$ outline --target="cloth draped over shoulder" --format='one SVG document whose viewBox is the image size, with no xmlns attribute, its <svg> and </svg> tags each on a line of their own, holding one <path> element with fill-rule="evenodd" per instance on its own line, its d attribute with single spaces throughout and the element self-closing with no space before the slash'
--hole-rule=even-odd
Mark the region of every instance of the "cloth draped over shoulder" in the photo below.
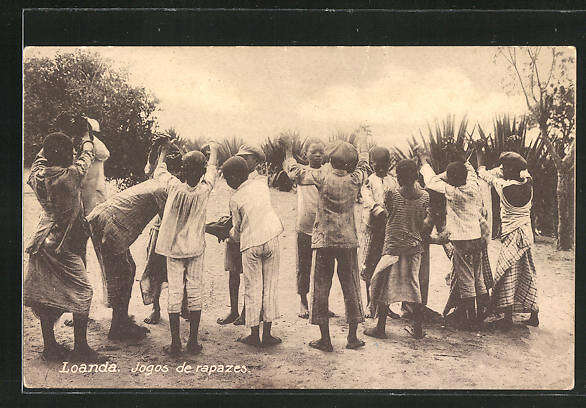
<svg viewBox="0 0 586 408">
<path fill-rule="evenodd" d="M 89 235 L 85 221 L 81 196 L 81 183 L 94 157 L 92 151 L 82 151 L 76 161 L 69 167 L 61 167 L 49 166 L 41 150 L 33 163 L 28 183 L 35 193 L 42 209 L 40 221 L 26 251 L 30 255 L 27 273 L 23 287 L 23 304 L 37 309 L 42 308 L 54 311 L 56 319 L 63 311 L 88 314 L 93 294 L 81 255 Z"/>
</svg>

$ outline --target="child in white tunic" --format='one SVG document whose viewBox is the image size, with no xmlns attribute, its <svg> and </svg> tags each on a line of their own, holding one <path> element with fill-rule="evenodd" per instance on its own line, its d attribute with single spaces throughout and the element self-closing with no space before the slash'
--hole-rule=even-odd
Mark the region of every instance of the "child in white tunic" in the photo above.
<svg viewBox="0 0 586 408">
<path fill-rule="evenodd" d="M 203 269 L 205 248 L 205 226 L 207 202 L 217 178 L 217 145 L 212 143 L 210 147 L 211 153 L 206 169 L 205 157 L 201 152 L 193 151 L 183 155 L 183 171 L 187 182 L 184 183 L 167 171 L 166 164 L 162 159 L 166 154 L 166 148 L 162 149 L 158 165 L 154 173 L 154 179 L 160 180 L 164 184 L 168 194 L 155 249 L 156 253 L 167 257 L 168 296 L 168 309 L 172 344 L 164 350 L 173 357 L 180 354 L 182 347 L 179 332 L 181 306 L 185 290 L 187 297 L 187 304 L 189 312 L 190 333 L 186 351 L 191 354 L 201 353 L 202 347 L 196 339 L 201 316 L 202 300 Z"/>
<path fill-rule="evenodd" d="M 249 174 L 245 159 L 236 156 L 227 160 L 222 167 L 222 172 L 229 186 L 236 190 L 230 200 L 230 205 L 233 227 L 230 233 L 230 240 L 238 242 L 242 256 L 243 275 L 245 286 L 245 325 L 251 329 L 251 335 L 237 339 L 243 343 L 256 346 L 268 346 L 280 343 L 281 339 L 271 335 L 272 321 L 278 317 L 276 295 L 279 270 L 279 236 L 283 230 L 282 224 L 271 204 L 270 193 L 267 183 L 261 179 L 249 179 Z M 259 328 L 261 319 L 263 323 L 262 343 L 259 334 Z"/>
</svg>

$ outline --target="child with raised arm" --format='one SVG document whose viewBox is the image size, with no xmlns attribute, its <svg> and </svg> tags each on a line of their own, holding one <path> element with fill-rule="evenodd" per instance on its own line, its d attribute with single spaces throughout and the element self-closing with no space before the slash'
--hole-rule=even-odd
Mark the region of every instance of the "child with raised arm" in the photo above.
<svg viewBox="0 0 586 408">
<path fill-rule="evenodd" d="M 423 308 L 419 277 L 424 242 L 429 234 L 431 222 L 429 214 L 429 195 L 426 191 L 419 187 L 417 182 L 418 172 L 417 164 L 411 160 L 402 160 L 397 164 L 396 171 L 399 188 L 387 192 L 385 199 L 385 204 L 388 214 L 382 256 L 374 271 L 371 288 L 371 302 L 376 305 L 376 313 L 378 320 L 376 327 L 366 329 L 363 333 L 369 336 L 379 338 L 387 338 L 385 328 L 388 305 L 394 302 L 408 302 L 414 305 L 414 327 L 411 333 L 415 338 L 423 338 Z"/>
<path fill-rule="evenodd" d="M 484 152 L 482 148 L 477 148 L 478 168 L 478 176 L 494 187 L 500 199 L 501 231 L 501 247 L 494 276 L 495 286 L 493 290 L 492 305 L 496 310 L 505 312 L 505 317 L 496 324 L 505 329 L 510 329 L 513 324 L 513 311 L 531 311 L 531 317 L 523 323 L 533 326 L 539 326 L 537 296 L 536 273 L 531 250 L 534 239 L 531 223 L 531 210 L 533 194 L 533 181 L 526 169 L 528 164 L 522 156 L 514 152 L 503 152 L 499 159 L 501 166 L 488 171 L 485 166 Z"/>
<path fill-rule="evenodd" d="M 309 319 L 309 307 L 307 297 L 310 287 L 310 280 L 312 256 L 312 249 L 311 245 L 313 229 L 316 216 L 319 193 L 314 183 L 306 179 L 311 176 L 307 173 L 303 173 L 290 169 L 285 169 L 289 178 L 297 184 L 297 217 L 296 221 L 297 239 L 297 254 L 296 273 L 297 292 L 300 297 L 300 308 L 299 317 L 305 319 Z M 314 169 L 320 169 L 323 163 L 324 149 L 324 145 L 322 141 L 318 139 L 309 139 L 306 145 L 305 154 L 309 163 L 309 168 Z"/>
<path fill-rule="evenodd" d="M 307 181 L 315 184 L 319 193 L 316 216 L 312 236 L 312 255 L 310 323 L 320 326 L 321 338 L 309 343 L 310 347 L 329 352 L 333 351 L 329 328 L 329 313 L 328 300 L 334 272 L 334 265 L 337 260 L 337 271 L 343 293 L 349 330 L 346 348 L 355 349 L 362 347 L 365 343 L 357 337 L 358 323 L 365 321 L 361 299 L 358 271 L 357 249 L 358 243 L 354 211 L 357 194 L 368 176 L 368 152 L 365 137 L 361 136 L 358 140 L 361 156 L 351 144 L 344 142 L 338 142 L 330 146 L 326 154 L 329 158 L 330 164 L 317 169 L 306 168 L 298 164 L 293 157 L 291 140 L 285 137 L 282 141 L 285 145 L 286 157 L 283 166 L 286 171 L 299 177 L 306 177 Z"/>
<path fill-rule="evenodd" d="M 230 210 L 232 218 L 232 227 L 229 240 L 238 243 L 242 258 L 243 275 L 245 287 L 245 325 L 251 329 L 251 335 L 237 339 L 242 343 L 255 346 L 269 346 L 281 343 L 281 339 L 271 335 L 272 322 L 278 317 L 277 302 L 277 288 L 279 269 L 279 236 L 283 230 L 283 225 L 272 206 L 268 184 L 261 178 L 249 179 L 249 170 L 243 157 L 236 156 L 227 160 L 222 166 L 222 172 L 227 183 L 235 191 L 230 200 Z M 260 336 L 260 321 L 263 322 L 262 342 Z"/>
<path fill-rule="evenodd" d="M 481 238 L 481 211 L 483 207 L 478 178 L 474 169 L 469 162 L 455 161 L 448 164 L 446 172 L 437 175 L 430 165 L 427 153 L 422 150 L 418 150 L 418 155 L 422 164 L 420 171 L 425 180 L 426 188 L 437 192 L 445 196 L 447 205 L 446 220 L 446 229 L 451 241 L 453 250 L 451 258 L 452 262 L 452 276 L 449 302 L 456 306 L 460 322 L 464 328 L 477 328 L 483 319 L 489 300 L 488 290 L 492 287 L 492 278 L 486 245 Z"/>
<path fill-rule="evenodd" d="M 371 279 L 375 268 L 382 255 L 385 232 L 386 221 L 388 215 L 384 203 L 384 199 L 387 192 L 398 187 L 397 181 L 389 172 L 391 161 L 390 151 L 386 147 L 375 146 L 369 152 L 369 161 L 374 173 L 369 176 L 361 191 L 362 195 L 364 208 L 368 211 L 368 219 L 365 231 L 365 244 L 366 250 L 364 264 L 360 276 L 365 281 L 367 296 L 367 304 L 370 304 L 370 294 L 369 292 Z M 368 317 L 371 317 L 370 312 Z"/>
<path fill-rule="evenodd" d="M 206 167 L 206 158 L 200 151 L 192 151 L 184 155 L 182 159 L 185 182 L 181 182 L 178 178 L 169 173 L 163 159 L 166 155 L 166 147 L 162 148 L 157 167 L 154 173 L 154 179 L 163 183 L 168 194 L 156 244 L 155 252 L 167 257 L 168 299 L 168 308 L 171 337 L 171 343 L 164 351 L 172 356 L 178 356 L 182 350 L 180 335 L 180 315 L 184 291 L 187 297 L 187 305 L 189 312 L 190 332 L 185 351 L 191 354 L 199 354 L 202 348 L 197 339 L 198 330 L 201 316 L 205 245 L 205 224 L 208 199 L 217 179 L 217 144 L 210 142 L 210 157 Z"/>
</svg>

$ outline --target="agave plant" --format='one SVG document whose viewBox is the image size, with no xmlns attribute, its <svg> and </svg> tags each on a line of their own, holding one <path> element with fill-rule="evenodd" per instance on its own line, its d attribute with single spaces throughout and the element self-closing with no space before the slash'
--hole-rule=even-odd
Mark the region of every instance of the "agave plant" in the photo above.
<svg viewBox="0 0 586 408">
<path fill-rule="evenodd" d="M 243 138 L 238 136 L 232 136 L 221 141 L 218 152 L 218 165 L 221 166 L 225 161 L 231 157 L 236 155 L 236 154 L 240 148 L 245 142 Z"/>
<path fill-rule="evenodd" d="M 282 164 L 285 157 L 285 151 L 279 140 L 283 136 L 288 136 L 292 142 L 293 155 L 301 163 L 307 164 L 303 153 L 308 139 L 304 138 L 302 139 L 297 131 L 292 131 L 288 130 L 281 132 L 276 138 L 267 138 L 265 142 L 261 144 L 261 148 L 265 156 L 269 174 L 274 174 L 279 173 L 282 169 Z"/>
<path fill-rule="evenodd" d="M 350 133 L 345 132 L 339 130 L 329 136 L 329 142 L 342 141 L 347 142 L 351 144 L 356 147 L 358 147 L 356 142 L 358 136 L 363 132 L 367 139 L 367 145 L 369 150 L 373 147 L 377 145 L 372 134 L 370 127 L 366 124 L 361 124 L 360 126 Z"/>
</svg>

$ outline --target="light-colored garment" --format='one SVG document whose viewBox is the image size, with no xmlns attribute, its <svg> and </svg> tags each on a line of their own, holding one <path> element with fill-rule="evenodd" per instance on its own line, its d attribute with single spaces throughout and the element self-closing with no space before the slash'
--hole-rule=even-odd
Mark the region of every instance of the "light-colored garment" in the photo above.
<svg viewBox="0 0 586 408">
<path fill-rule="evenodd" d="M 100 244 L 106 253 L 117 254 L 124 253 L 138 237 L 153 218 L 158 214 L 162 214 L 167 197 L 167 191 L 159 181 L 151 179 L 126 189 L 110 197 L 107 201 L 96 206 L 87 218 L 91 225 L 93 230 L 100 231 Z"/>
<path fill-rule="evenodd" d="M 531 224 L 531 212 L 533 193 L 531 189 L 531 197 L 527 203 L 521 207 L 514 206 L 509 203 L 504 194 L 503 189 L 508 186 L 515 185 L 522 185 L 529 182 L 530 177 L 527 172 L 522 173 L 523 181 L 511 180 L 506 180 L 502 178 L 502 168 L 497 168 L 487 171 L 485 167 L 481 166 L 478 170 L 479 177 L 486 181 L 494 187 L 500 199 L 501 235 L 504 236 L 519 228 L 523 229 L 526 236 L 532 245 L 534 239 Z"/>
<path fill-rule="evenodd" d="M 309 235 L 312 235 L 317 209 L 319 194 L 316 186 L 312 183 L 308 172 L 304 172 L 286 171 L 290 168 L 286 167 L 285 170 L 290 179 L 297 184 L 297 208 L 296 231 Z M 299 165 L 305 168 L 310 168 L 309 166 L 305 166 Z"/>
<path fill-rule="evenodd" d="M 168 313 L 181 313 L 183 297 L 185 292 L 187 296 L 187 307 L 189 311 L 198 311 L 202 309 L 203 267 L 204 269 L 204 254 L 199 256 L 190 258 L 177 258 L 167 257 L 168 298 Z"/>
<path fill-rule="evenodd" d="M 450 240 L 471 240 L 481 238 L 480 221 L 480 216 L 482 205 L 482 201 L 478 179 L 476 172 L 469 162 L 465 162 L 465 166 L 468 171 L 466 183 L 464 185 L 457 187 L 452 186 L 443 180 L 447 175 L 444 173 L 437 175 L 428 163 L 424 164 L 420 171 L 424 178 L 427 188 L 442 194 L 446 197 L 447 204 L 446 213 L 446 227 L 450 234 Z"/>
<path fill-rule="evenodd" d="M 82 199 L 84 206 L 85 215 L 88 215 L 93 209 L 97 205 L 107 200 L 106 182 L 104 172 L 104 163 L 110 157 L 110 153 L 104 143 L 94 136 L 93 142 L 94 146 L 94 161 L 87 171 L 82 184 Z"/>
<path fill-rule="evenodd" d="M 242 252 L 252 247 L 261 246 L 279 235 L 283 232 L 283 227 L 281 221 L 272 206 L 271 201 L 269 187 L 261 178 L 256 179 L 250 179 L 241 184 L 231 197 L 229 205 L 232 217 L 232 222 L 233 226 L 229 234 L 233 240 L 240 243 L 240 251 Z"/>
<path fill-rule="evenodd" d="M 387 192 L 398 187 L 398 184 L 395 178 L 389 174 L 382 178 L 374 173 L 368 177 L 366 182 L 363 186 L 361 192 L 364 207 L 368 212 L 368 226 L 373 227 L 377 224 L 386 222 L 386 219 L 381 219 L 380 215 L 385 208 L 384 203 L 385 196 Z"/>
<path fill-rule="evenodd" d="M 375 274 L 372 279 L 371 290 L 371 303 L 378 303 L 384 305 L 388 305 L 395 302 L 407 302 L 422 303 L 419 275 L 422 256 L 422 252 L 409 255 L 399 255 L 397 260 L 390 268 L 381 271 Z"/>
<path fill-rule="evenodd" d="M 316 218 L 312 235 L 312 248 L 332 247 L 343 248 L 356 248 L 358 244 L 355 217 L 355 206 L 357 195 L 368 176 L 369 167 L 367 161 L 369 153 L 362 153 L 359 157 L 359 161 L 354 171 L 350 174 L 346 170 L 334 169 L 329 165 L 325 165 L 318 169 L 309 168 L 298 164 L 294 158 L 286 159 L 283 164 L 283 169 L 297 177 L 306 177 L 307 181 L 312 183 L 318 188 L 319 196 Z"/>
<path fill-rule="evenodd" d="M 218 172 L 216 166 L 208 164 L 205 174 L 202 179 L 196 186 L 192 187 L 184 183 L 167 171 L 167 165 L 162 161 L 155 170 L 154 179 L 162 183 L 168 194 L 166 203 L 157 241 L 156 253 L 175 258 L 189 258 L 202 255 L 205 249 L 205 228 L 206 212 L 209 196 L 215 184 Z"/>
<path fill-rule="evenodd" d="M 246 308 L 245 313 L 245 323 L 247 327 L 259 326 L 261 320 L 266 323 L 274 321 L 278 317 L 277 296 L 280 257 L 279 248 L 279 240 L 277 236 L 262 245 L 249 247 L 242 252 L 243 275 L 245 290 L 244 296 Z"/>
</svg>

